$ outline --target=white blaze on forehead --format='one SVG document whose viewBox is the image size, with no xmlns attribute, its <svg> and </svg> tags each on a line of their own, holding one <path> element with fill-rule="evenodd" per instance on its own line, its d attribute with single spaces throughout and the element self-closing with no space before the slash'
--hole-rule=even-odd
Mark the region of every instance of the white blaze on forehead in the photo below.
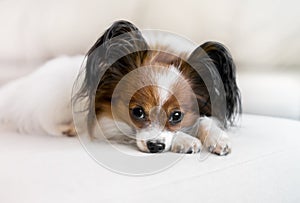
<svg viewBox="0 0 300 203">
<path fill-rule="evenodd" d="M 160 72 L 156 72 L 155 79 L 156 84 L 158 87 L 158 91 L 159 101 L 160 105 L 163 105 L 165 101 L 169 98 L 172 92 L 172 87 L 173 87 L 176 82 L 177 84 L 179 77 L 180 79 L 180 71 L 174 66 L 172 65 L 168 68 L 164 68 L 164 70 Z"/>
</svg>

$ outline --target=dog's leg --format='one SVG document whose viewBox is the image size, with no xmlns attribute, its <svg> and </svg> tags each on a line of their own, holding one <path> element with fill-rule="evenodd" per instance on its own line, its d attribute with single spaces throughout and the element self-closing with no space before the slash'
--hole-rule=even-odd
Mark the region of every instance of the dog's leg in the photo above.
<svg viewBox="0 0 300 203">
<path fill-rule="evenodd" d="M 197 153 L 201 151 L 202 145 L 199 139 L 196 138 L 190 135 L 180 131 L 176 133 L 173 139 L 172 144 L 171 150 L 172 152 L 181 153 Z"/>
<path fill-rule="evenodd" d="M 59 131 L 62 132 L 60 133 L 69 137 L 73 137 L 77 135 L 77 133 L 73 122 L 69 122 L 71 123 L 66 123 L 59 125 Z"/>
<path fill-rule="evenodd" d="M 231 151 L 229 139 L 226 132 L 219 127 L 218 128 L 217 121 L 212 120 L 212 118 L 205 117 L 203 118 L 198 119 L 198 132 L 196 136 L 200 139 L 205 148 L 212 153 L 219 155 L 226 155 L 230 153 Z"/>
</svg>

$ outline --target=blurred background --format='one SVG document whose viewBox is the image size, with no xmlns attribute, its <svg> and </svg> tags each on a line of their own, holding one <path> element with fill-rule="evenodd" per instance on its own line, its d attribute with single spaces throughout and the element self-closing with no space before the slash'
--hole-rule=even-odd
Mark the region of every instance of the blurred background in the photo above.
<svg viewBox="0 0 300 203">
<path fill-rule="evenodd" d="M 104 31 L 114 20 L 125 19 L 131 21 L 141 29 L 160 29 L 178 34 L 200 44 L 208 40 L 218 41 L 226 45 L 230 50 L 237 64 L 238 80 L 242 93 L 244 110 L 245 113 L 282 117 L 300 120 L 300 2 L 295 0 L 282 1 L 278 0 L 254 0 L 250 1 L 232 0 L 211 0 L 207 1 L 191 0 L 182 1 L 174 0 L 128 0 L 124 1 L 118 0 L 64 0 L 56 1 L 34 0 L 0 0 L 0 86 L 11 80 L 22 76 L 32 71 L 45 61 L 61 55 L 70 55 L 85 54 L 87 51 Z"/>
</svg>

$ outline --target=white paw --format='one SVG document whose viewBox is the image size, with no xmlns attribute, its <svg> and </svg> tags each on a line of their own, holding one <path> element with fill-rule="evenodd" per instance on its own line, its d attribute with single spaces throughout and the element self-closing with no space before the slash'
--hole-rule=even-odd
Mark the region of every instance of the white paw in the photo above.
<svg viewBox="0 0 300 203">
<path fill-rule="evenodd" d="M 211 134 L 208 136 L 207 137 L 204 143 L 205 146 L 208 150 L 210 152 L 221 156 L 229 154 L 231 151 L 231 149 L 229 139 L 227 135 L 224 131 L 220 131 L 220 132 L 215 134 Z"/>
<path fill-rule="evenodd" d="M 171 151 L 177 153 L 188 153 L 186 154 L 198 153 L 201 151 L 202 147 L 200 140 L 187 134 L 180 132 L 178 132 L 175 136 L 172 143 Z"/>
</svg>

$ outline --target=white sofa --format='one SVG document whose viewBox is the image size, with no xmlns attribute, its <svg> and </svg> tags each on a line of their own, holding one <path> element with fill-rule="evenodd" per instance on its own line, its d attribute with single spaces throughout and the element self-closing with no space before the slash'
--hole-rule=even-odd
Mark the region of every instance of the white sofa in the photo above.
<svg viewBox="0 0 300 203">
<path fill-rule="evenodd" d="M 299 145 L 300 122 L 286 119 L 248 115 L 243 116 L 243 125 L 238 129 L 233 129 L 230 133 L 233 149 L 232 153 L 225 157 L 221 157 L 204 153 L 192 155 L 186 155 L 179 161 L 171 167 L 159 173 L 148 176 L 135 177 L 117 174 L 101 166 L 84 149 L 77 138 L 44 136 L 38 135 L 24 135 L 6 132 L 1 132 L 0 152 L 1 167 L 0 184 L 0 201 L 8 203 L 13 202 L 136 202 L 253 202 L 298 202 L 300 198 L 299 190 L 300 184 L 299 170 L 300 170 Z M 138 156 L 148 156 L 148 154 L 138 152 L 135 148 L 123 147 L 123 152 Z M 105 145 L 99 143 L 99 149 L 103 148 L 103 156 L 107 157 L 110 153 Z M 173 153 L 166 153 L 157 155 L 172 158 Z M 125 159 L 122 164 L 127 164 Z M 146 166 L 135 166 L 141 168 Z"/>
<path fill-rule="evenodd" d="M 70 55 L 84 54 L 105 29 L 116 19 L 128 19 L 143 29 L 162 29 L 182 35 L 200 44 L 208 40 L 215 40 L 226 44 L 237 62 L 238 72 L 238 82 L 242 91 L 244 111 L 241 127 L 232 129 L 229 133 L 234 147 L 230 156 L 222 157 L 211 155 L 202 159 L 207 154 L 195 155 L 186 155 L 178 163 L 160 173 L 148 176 L 134 177 L 117 174 L 100 166 L 84 149 L 77 138 L 55 137 L 36 135 L 23 135 L 0 129 L 0 202 L 172 202 L 188 201 L 201 202 L 298 202 L 300 198 L 299 190 L 300 182 L 299 134 L 300 130 L 300 60 L 298 52 L 300 48 L 300 39 L 297 34 L 300 26 L 299 2 L 290 0 L 285 2 L 261 1 L 241 2 L 237 0 L 223 1 L 142 1 L 135 0 L 121 1 L 114 0 L 106 1 L 89 0 L 85 1 L 63 0 L 59 2 L 31 0 L 19 1 L 0 1 L 0 86 L 11 80 L 33 71 L 38 65 L 51 58 L 64 54 Z M 139 156 L 147 156 L 130 147 L 118 146 L 127 153 Z M 169 152 L 158 156 L 177 156 Z M 99 148 L 104 149 L 108 146 L 99 144 Z M 106 151 L 108 158 L 110 152 Z M 275 118 L 284 117 L 289 119 Z"/>
</svg>

